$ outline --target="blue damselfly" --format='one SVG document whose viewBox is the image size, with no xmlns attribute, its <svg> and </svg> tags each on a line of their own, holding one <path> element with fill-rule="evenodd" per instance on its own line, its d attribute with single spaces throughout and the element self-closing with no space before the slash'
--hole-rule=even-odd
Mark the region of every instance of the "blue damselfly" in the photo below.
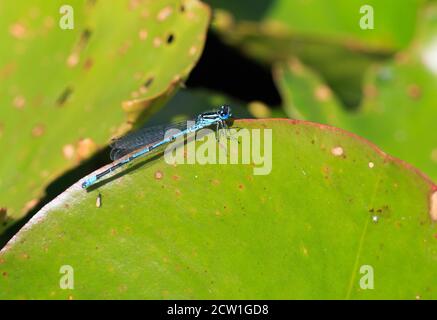
<svg viewBox="0 0 437 320">
<path fill-rule="evenodd" d="M 226 122 L 232 116 L 230 107 L 226 106 L 221 106 L 218 110 L 202 113 L 195 118 L 191 125 L 187 124 L 191 122 L 185 122 L 174 124 L 144 128 L 116 139 L 111 143 L 111 160 L 115 161 L 109 168 L 102 172 L 87 178 L 82 184 L 82 188 L 86 189 L 93 185 L 107 175 L 119 168 L 127 164 L 140 157 L 151 154 L 151 152 L 177 139 L 178 137 L 197 132 L 201 129 L 208 127 L 215 126 L 217 131 L 221 128 L 228 129 Z M 170 135 L 166 135 L 167 131 L 177 128 L 176 133 Z"/>
</svg>

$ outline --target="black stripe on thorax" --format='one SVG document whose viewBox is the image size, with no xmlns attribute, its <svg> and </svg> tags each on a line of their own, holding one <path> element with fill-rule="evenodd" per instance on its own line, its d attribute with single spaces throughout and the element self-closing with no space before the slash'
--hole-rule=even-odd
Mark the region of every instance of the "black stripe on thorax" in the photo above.
<svg viewBox="0 0 437 320">
<path fill-rule="evenodd" d="M 200 115 L 201 118 L 206 119 L 215 119 L 219 117 L 217 113 L 215 112 L 205 112 Z"/>
</svg>

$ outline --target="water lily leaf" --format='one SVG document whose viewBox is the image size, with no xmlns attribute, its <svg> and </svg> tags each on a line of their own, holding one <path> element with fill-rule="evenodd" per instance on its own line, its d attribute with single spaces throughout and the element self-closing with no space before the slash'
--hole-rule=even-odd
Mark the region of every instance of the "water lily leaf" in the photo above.
<svg viewBox="0 0 437 320">
<path fill-rule="evenodd" d="M 363 139 L 342 130 L 318 124 L 289 120 L 236 120 L 233 126 L 253 132 L 260 129 L 265 141 L 269 141 L 266 129 L 272 129 L 271 173 L 266 175 L 254 175 L 254 169 L 260 167 L 262 163 L 243 164 L 169 165 L 161 158 L 136 167 L 88 193 L 81 189 L 79 181 L 40 211 L 12 240 L 0 253 L 0 298 L 85 299 L 89 298 L 204 299 L 375 298 L 436 299 L 437 225 L 431 221 L 437 218 L 437 187 L 411 166 L 391 157 Z M 260 143 L 261 152 L 268 166 L 269 144 Z M 237 154 L 243 145 L 233 144 L 227 155 Z M 71 271 L 74 276 L 74 290 L 60 288 L 71 285 Z"/>
<path fill-rule="evenodd" d="M 0 50 L 0 148 L 3 152 L 0 161 L 0 207 L 2 211 L 0 228 L 4 228 L 3 223 L 22 217 L 37 204 L 50 182 L 99 150 L 115 135 L 127 130 L 156 111 L 173 93 L 187 76 L 202 52 L 210 16 L 208 6 L 196 0 L 164 0 L 143 2 L 131 1 L 118 1 L 110 5 L 102 1 L 76 1 L 67 9 L 62 1 L 1 1 L 0 6 L 0 39 L 4 50 Z M 74 27 L 65 29 L 65 25 Z"/>
<path fill-rule="evenodd" d="M 283 65 L 276 70 L 276 77 L 283 95 L 285 104 L 285 109 L 290 117 L 321 122 L 338 126 L 354 132 L 371 140 L 392 154 L 411 163 L 419 168 L 436 180 L 437 176 L 437 137 L 435 133 L 435 119 L 437 119 L 437 109 L 435 105 L 437 98 L 437 69 L 435 63 L 436 52 L 437 6 L 431 6 L 427 10 L 416 38 L 411 48 L 398 54 L 395 60 L 385 64 L 373 67 L 367 75 L 363 88 L 365 98 L 359 110 L 354 113 L 346 112 L 338 100 L 326 86 L 320 77 L 311 70 L 294 61 L 290 62 L 287 66 Z"/>
</svg>

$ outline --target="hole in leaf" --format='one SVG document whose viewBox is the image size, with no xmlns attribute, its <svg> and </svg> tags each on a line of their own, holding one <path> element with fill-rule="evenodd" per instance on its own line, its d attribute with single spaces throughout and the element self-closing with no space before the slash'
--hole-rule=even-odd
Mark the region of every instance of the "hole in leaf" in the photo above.
<svg viewBox="0 0 437 320">
<path fill-rule="evenodd" d="M 56 102 L 57 105 L 59 106 L 63 106 L 68 99 L 71 95 L 73 91 L 73 89 L 69 86 L 65 88 L 65 89 L 58 98 Z"/>
<path fill-rule="evenodd" d="M 91 36 L 91 30 L 87 29 L 85 29 L 82 33 L 79 41 L 78 48 L 81 50 L 85 47 L 89 40 Z"/>
<path fill-rule="evenodd" d="M 172 33 L 168 35 L 167 40 L 167 44 L 170 44 L 174 41 L 175 37 L 173 33 Z"/>
<path fill-rule="evenodd" d="M 154 80 L 154 79 L 155 78 L 151 77 L 147 80 L 146 81 L 143 86 L 146 88 L 149 88 L 152 84 Z"/>
</svg>

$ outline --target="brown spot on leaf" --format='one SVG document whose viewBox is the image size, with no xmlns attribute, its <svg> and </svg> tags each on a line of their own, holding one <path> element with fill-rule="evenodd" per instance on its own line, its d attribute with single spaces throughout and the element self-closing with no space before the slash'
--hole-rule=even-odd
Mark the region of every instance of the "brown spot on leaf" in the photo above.
<svg viewBox="0 0 437 320">
<path fill-rule="evenodd" d="M 99 208 L 102 206 L 102 197 L 100 193 L 99 193 L 96 199 L 96 207 Z"/>
<path fill-rule="evenodd" d="M 171 14 L 173 10 L 171 6 L 167 6 L 160 11 L 157 16 L 158 21 L 163 21 L 168 18 Z"/>
<path fill-rule="evenodd" d="M 180 176 L 176 175 L 173 175 L 172 178 L 173 180 L 178 181 L 180 180 Z"/>
<path fill-rule="evenodd" d="M 76 52 L 74 52 L 70 54 L 67 59 L 67 66 L 71 68 L 75 67 L 78 64 L 79 60 L 79 54 Z"/>
<path fill-rule="evenodd" d="M 79 160 L 81 160 L 89 157 L 97 150 L 97 146 L 95 142 L 91 139 L 89 138 L 85 138 L 80 140 L 79 139 L 76 150 Z"/>
<path fill-rule="evenodd" d="M 2 273 L 3 278 L 4 277 L 8 277 L 8 273 L 5 271 L 3 272 Z"/>
<path fill-rule="evenodd" d="M 142 41 L 146 40 L 148 36 L 148 34 L 147 30 L 143 29 L 142 28 L 139 32 L 139 39 Z"/>
<path fill-rule="evenodd" d="M 128 6 L 129 10 L 134 10 L 140 5 L 141 1 L 139 0 L 130 0 Z"/>
<path fill-rule="evenodd" d="M 304 70 L 304 68 L 301 62 L 297 59 L 290 59 L 288 63 L 289 70 L 298 75 L 302 74 Z"/>
<path fill-rule="evenodd" d="M 163 173 L 163 172 L 158 170 L 158 171 L 155 172 L 154 177 L 156 180 L 160 180 L 163 179 L 164 174 Z"/>
<path fill-rule="evenodd" d="M 11 35 L 15 38 L 20 39 L 22 39 L 26 37 L 28 31 L 25 25 L 17 22 L 10 26 L 9 31 Z"/>
<path fill-rule="evenodd" d="M 325 179 L 329 179 L 331 175 L 331 170 L 329 166 L 325 165 L 323 165 L 322 168 L 322 173 Z"/>
<path fill-rule="evenodd" d="M 314 96 L 318 102 L 325 102 L 329 100 L 330 99 L 332 95 L 331 91 L 329 87 L 325 85 L 320 85 L 316 87 L 314 92 Z"/>
<path fill-rule="evenodd" d="M 55 23 L 55 19 L 51 16 L 47 16 L 44 20 L 43 24 L 45 28 L 46 29 L 50 29 L 54 27 Z"/>
<path fill-rule="evenodd" d="M 194 19 L 195 17 L 195 13 L 192 11 L 188 11 L 186 15 L 186 17 L 190 20 Z"/>
<path fill-rule="evenodd" d="M 417 85 L 416 84 L 412 84 L 408 86 L 407 90 L 408 96 L 415 100 L 419 99 L 421 96 L 422 92 L 421 88 Z"/>
<path fill-rule="evenodd" d="M 336 147 L 335 147 L 331 149 L 331 153 L 335 156 L 342 156 L 344 153 L 344 149 L 342 147 L 338 146 Z"/>
<path fill-rule="evenodd" d="M 10 76 L 16 69 L 16 65 L 13 61 L 12 63 L 7 63 L 4 67 L 0 69 L 0 78 L 6 78 Z"/>
<path fill-rule="evenodd" d="M 147 18 L 151 15 L 150 14 L 147 8 L 144 8 L 141 13 L 141 17 L 143 18 Z"/>
<path fill-rule="evenodd" d="M 89 70 L 91 69 L 94 63 L 92 58 L 87 58 L 85 61 L 83 66 L 84 70 L 88 71 Z"/>
<path fill-rule="evenodd" d="M 129 41 L 125 41 L 119 49 L 119 51 L 118 49 L 120 55 L 125 55 L 131 46 L 131 42 Z"/>
<path fill-rule="evenodd" d="M 138 93 L 142 95 L 146 94 L 148 90 L 145 86 L 141 86 L 138 91 Z"/>
<path fill-rule="evenodd" d="M 213 179 L 211 182 L 212 184 L 216 186 L 220 185 L 220 181 L 216 179 Z"/>
<path fill-rule="evenodd" d="M 43 135 L 45 131 L 45 128 L 43 124 L 37 124 L 32 130 L 32 136 L 37 137 L 39 137 Z"/>
<path fill-rule="evenodd" d="M 194 56 L 197 52 L 197 48 L 196 46 L 192 46 L 189 50 L 189 54 L 190 56 Z"/>
<path fill-rule="evenodd" d="M 430 214 L 431 218 L 433 221 L 437 221 L 437 190 L 436 190 L 431 194 L 430 199 Z"/>
<path fill-rule="evenodd" d="M 26 99 L 23 96 L 19 95 L 15 97 L 14 96 L 13 103 L 14 107 L 18 109 L 23 109 L 26 103 Z"/>
<path fill-rule="evenodd" d="M 154 47 L 160 47 L 162 45 L 162 41 L 163 42 L 161 38 L 157 37 L 155 39 L 154 37 L 153 43 Z"/>
<path fill-rule="evenodd" d="M 65 159 L 69 160 L 73 159 L 73 158 L 75 154 L 75 149 L 73 145 L 72 144 L 68 144 L 64 146 L 63 145 L 62 152 Z"/>
</svg>

